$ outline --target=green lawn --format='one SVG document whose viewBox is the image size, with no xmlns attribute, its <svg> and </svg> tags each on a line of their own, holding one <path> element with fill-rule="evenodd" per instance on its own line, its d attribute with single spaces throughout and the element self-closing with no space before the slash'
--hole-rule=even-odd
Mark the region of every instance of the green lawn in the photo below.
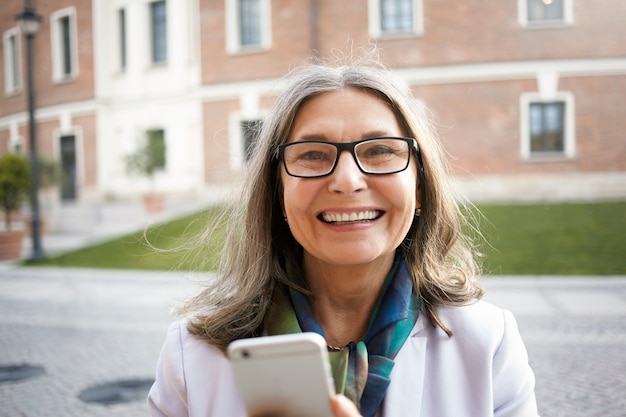
<svg viewBox="0 0 626 417">
<path fill-rule="evenodd" d="M 485 258 L 483 266 L 486 274 L 556 274 L 573 275 L 596 274 L 601 275 L 626 274 L 626 202 L 598 203 L 544 204 L 534 205 L 488 205 L 479 207 L 484 217 L 480 228 L 488 243 L 483 248 Z"/>
<path fill-rule="evenodd" d="M 216 215 L 218 209 L 210 209 L 163 224 L 154 225 L 147 229 L 112 240 L 37 262 L 28 261 L 24 263 L 30 265 L 73 267 L 158 270 L 212 270 L 217 258 L 217 248 L 222 244 L 223 238 L 217 233 L 215 241 L 189 246 L 197 242 L 203 242 L 199 238 L 206 226 Z"/>
<path fill-rule="evenodd" d="M 572 275 L 595 274 L 601 275 L 626 274 L 626 201 L 603 203 L 549 204 L 527 205 L 484 205 L 478 207 L 483 215 L 479 227 L 486 241 L 481 247 L 485 257 L 483 266 L 486 274 L 557 274 Z M 185 246 L 200 235 L 209 220 L 215 216 L 215 210 L 209 210 L 150 228 L 144 235 L 144 231 L 46 260 L 37 264 L 53 266 L 140 269 L 180 270 L 200 269 L 209 270 L 214 267 L 218 249 L 224 243 L 219 235 L 211 242 L 191 249 Z M 163 251 L 156 251 L 148 242 Z"/>
</svg>

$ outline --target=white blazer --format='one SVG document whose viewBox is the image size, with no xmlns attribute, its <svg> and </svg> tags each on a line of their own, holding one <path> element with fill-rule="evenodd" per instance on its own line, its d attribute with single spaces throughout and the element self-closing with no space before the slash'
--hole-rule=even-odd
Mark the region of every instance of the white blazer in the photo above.
<svg viewBox="0 0 626 417">
<path fill-rule="evenodd" d="M 391 381 L 383 404 L 382 417 L 537 417 L 537 410 L 534 389 L 534 375 L 528 363 L 528 357 L 514 318 L 510 312 L 480 301 L 472 305 L 461 307 L 443 307 L 439 309 L 440 318 L 455 334 L 450 338 L 421 315 L 409 337 L 395 359 L 395 365 L 390 376 Z M 152 416 L 183 417 L 242 417 L 246 415 L 234 379 L 230 363 L 219 350 L 189 334 L 186 329 L 186 320 L 175 322 L 170 326 L 157 365 L 155 382 L 148 395 L 148 404 Z"/>
</svg>

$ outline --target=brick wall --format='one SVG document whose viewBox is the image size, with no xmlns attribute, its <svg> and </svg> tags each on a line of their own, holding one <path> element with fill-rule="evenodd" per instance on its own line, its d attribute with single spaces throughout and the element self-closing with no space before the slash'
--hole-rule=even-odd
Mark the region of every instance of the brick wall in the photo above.
<svg viewBox="0 0 626 417">
<path fill-rule="evenodd" d="M 622 23 L 626 12 L 626 2 L 619 0 L 603 0 L 601 7 L 584 0 L 573 0 L 574 25 L 546 28 L 522 28 L 518 22 L 518 1 L 489 2 L 474 0 L 450 2 L 423 0 L 424 33 L 420 36 L 382 38 L 375 40 L 380 48 L 384 62 L 395 67 L 429 66 L 508 61 L 613 57 L 625 56 L 626 50 L 622 39 L 626 39 L 626 26 Z M 368 9 L 366 0 L 344 0 L 340 1 L 272 0 L 272 48 L 268 51 L 230 55 L 225 52 L 225 19 L 224 2 L 203 0 L 200 7 L 203 84 L 279 76 L 292 66 L 303 62 L 309 55 L 309 48 L 317 46 L 322 57 L 333 57 L 333 50 L 348 51 L 354 46 L 363 46 L 372 41 L 368 29 Z M 318 3 L 318 21 L 312 21 L 311 3 Z M 317 40 L 310 35 L 317 32 Z"/>
<path fill-rule="evenodd" d="M 518 22 L 518 2 L 514 1 L 497 2 L 487 2 L 479 0 L 469 0 L 461 2 L 445 2 L 424 0 L 424 34 L 421 38 L 398 41 L 392 40 L 380 42 L 386 59 L 401 66 L 430 65 L 548 59 L 561 59 L 587 57 L 619 56 L 624 54 L 624 45 L 616 39 L 626 38 L 626 28 L 622 23 L 626 10 L 626 3 L 619 0 L 606 0 L 599 8 L 584 0 L 574 0 L 574 25 L 541 29 L 521 28 Z"/>
<path fill-rule="evenodd" d="M 232 54 L 226 53 L 226 14 L 223 1 L 202 0 L 200 4 L 200 27 L 202 70 L 202 84 L 211 84 L 219 82 L 231 82 L 244 80 L 274 78 L 283 74 L 291 67 L 302 63 L 308 57 L 311 44 L 309 17 L 308 0 L 271 0 L 272 41 L 271 50 L 255 50 Z"/>
<path fill-rule="evenodd" d="M 568 91 L 574 94 L 576 155 L 572 160 L 548 161 L 523 161 L 520 156 L 520 97 L 522 93 L 537 91 L 536 80 L 463 83 L 456 84 L 421 86 L 413 88 L 415 95 L 431 109 L 446 149 L 451 156 L 450 161 L 454 174 L 461 176 L 498 174 L 517 174 L 537 172 L 571 172 L 626 171 L 626 143 L 624 132 L 626 125 L 624 118 L 624 93 L 626 89 L 626 76 L 592 77 L 562 78 L 559 83 L 559 91 Z"/>
<path fill-rule="evenodd" d="M 42 17 L 41 28 L 33 40 L 34 70 L 34 79 L 37 108 L 94 98 L 92 16 L 91 1 L 55 0 L 36 2 L 36 12 Z M 75 9 L 76 21 L 78 74 L 76 78 L 61 82 L 53 81 L 53 68 L 51 50 L 51 13 L 70 7 Z M 6 97 L 2 88 L 0 99 L 0 117 L 20 111 L 26 111 L 26 67 L 25 40 L 21 38 L 22 46 L 22 89 L 18 94 Z M 24 3 L 20 0 L 3 0 L 0 4 L 0 32 L 4 33 L 8 29 L 16 25 L 15 16 L 21 12 Z M 4 84 L 4 65 L 0 65 L 0 79 Z"/>
</svg>

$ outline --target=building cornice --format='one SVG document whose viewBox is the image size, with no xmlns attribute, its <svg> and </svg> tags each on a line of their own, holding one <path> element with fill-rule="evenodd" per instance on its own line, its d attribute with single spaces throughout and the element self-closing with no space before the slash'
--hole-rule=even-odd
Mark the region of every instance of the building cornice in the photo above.
<svg viewBox="0 0 626 417">
<path fill-rule="evenodd" d="M 537 74 L 548 73 L 555 73 L 562 77 L 597 76 L 626 75 L 626 58 L 615 58 L 611 59 L 586 59 L 503 62 L 443 66 L 398 69 L 393 72 L 410 85 L 444 84 L 474 82 L 512 80 L 536 78 Z"/>
<path fill-rule="evenodd" d="M 71 102 L 51 106 L 36 108 L 35 111 L 35 119 L 40 122 L 58 119 L 60 114 L 69 112 L 74 116 L 87 115 L 95 113 L 98 109 L 98 104 L 97 100 L 87 100 L 83 101 Z M 20 112 L 5 116 L 0 118 L 0 128 L 5 128 L 13 123 L 24 124 L 28 122 L 28 115 L 25 110 Z"/>
<path fill-rule="evenodd" d="M 406 68 L 394 69 L 393 73 L 408 85 L 426 85 L 494 81 L 529 79 L 536 79 L 538 74 L 551 73 L 559 74 L 560 77 L 603 76 L 626 75 L 626 58 L 615 58 L 611 59 L 586 59 L 503 62 Z M 278 94 L 285 86 L 284 79 L 273 79 L 204 85 L 199 88 L 195 95 L 203 100 L 210 101 L 216 101 L 239 98 L 243 92 L 248 94 L 269 95 Z"/>
</svg>

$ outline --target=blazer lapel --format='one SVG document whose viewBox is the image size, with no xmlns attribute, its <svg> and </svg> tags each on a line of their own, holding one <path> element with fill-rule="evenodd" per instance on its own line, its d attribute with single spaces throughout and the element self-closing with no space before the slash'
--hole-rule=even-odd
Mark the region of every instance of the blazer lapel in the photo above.
<svg viewBox="0 0 626 417">
<path fill-rule="evenodd" d="M 424 385 L 426 350 L 427 344 L 426 334 L 424 330 L 425 322 L 424 317 L 421 313 L 409 337 L 395 358 L 395 364 L 390 376 L 391 381 L 383 405 L 383 417 L 416 417 L 420 415 Z"/>
</svg>

